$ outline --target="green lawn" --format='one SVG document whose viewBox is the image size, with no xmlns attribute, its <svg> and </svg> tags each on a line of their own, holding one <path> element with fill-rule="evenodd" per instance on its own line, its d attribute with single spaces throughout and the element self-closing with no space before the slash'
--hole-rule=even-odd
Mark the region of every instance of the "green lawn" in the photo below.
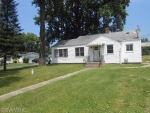
<svg viewBox="0 0 150 113">
<path fill-rule="evenodd" d="M 26 110 L 26 113 L 150 113 L 150 67 L 145 68 L 140 68 L 128 69 L 124 68 L 110 69 L 99 69 L 101 68 L 86 71 L 81 73 L 65 79 L 45 86 L 32 91 L 30 91 L 12 98 L 0 102 L 0 108 L 8 109 L 15 108 L 21 108 Z"/>
<path fill-rule="evenodd" d="M 9 64 L 7 65 L 7 69 L 17 69 L 27 67 L 38 65 L 39 64 L 33 63 L 12 63 L 14 64 Z M 3 70 L 3 66 L 0 66 L 0 70 Z"/>
<path fill-rule="evenodd" d="M 146 56 L 142 56 L 142 61 L 145 62 L 149 62 L 150 64 L 150 55 L 144 55 Z"/>
<path fill-rule="evenodd" d="M 106 65 L 102 65 L 101 68 L 105 68 L 109 69 L 110 68 L 119 68 L 132 67 L 140 67 L 146 65 L 144 64 L 104 64 Z"/>
<path fill-rule="evenodd" d="M 13 64 L 8 66 L 8 72 L 7 70 L 6 72 L 0 71 L 0 95 L 16 90 L 27 86 L 31 85 L 47 80 L 60 76 L 73 72 L 79 70 L 83 69 L 83 65 L 81 64 L 72 64 L 66 65 L 68 64 L 53 65 L 51 64 L 43 67 L 39 66 L 31 66 L 31 64 Z M 31 75 L 31 70 L 34 69 L 35 74 L 33 75 Z M 12 68 L 14 69 L 11 69 Z"/>
</svg>

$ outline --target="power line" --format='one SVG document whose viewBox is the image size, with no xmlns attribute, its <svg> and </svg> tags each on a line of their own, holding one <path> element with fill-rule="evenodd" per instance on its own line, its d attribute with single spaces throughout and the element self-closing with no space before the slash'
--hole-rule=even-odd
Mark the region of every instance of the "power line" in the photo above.
<svg viewBox="0 0 150 113">
<path fill-rule="evenodd" d="M 149 37 L 150 36 L 150 32 L 149 34 L 144 35 L 141 37 Z"/>
</svg>

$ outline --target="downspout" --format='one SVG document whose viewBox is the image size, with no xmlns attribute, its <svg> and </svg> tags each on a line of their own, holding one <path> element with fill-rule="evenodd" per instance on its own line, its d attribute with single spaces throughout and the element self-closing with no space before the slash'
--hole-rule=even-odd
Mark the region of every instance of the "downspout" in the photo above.
<svg viewBox="0 0 150 113">
<path fill-rule="evenodd" d="M 120 47 L 121 45 L 119 52 L 119 59 L 120 57 L 119 61 L 120 59 L 120 64 L 122 64 L 122 42 L 120 42 Z"/>
</svg>

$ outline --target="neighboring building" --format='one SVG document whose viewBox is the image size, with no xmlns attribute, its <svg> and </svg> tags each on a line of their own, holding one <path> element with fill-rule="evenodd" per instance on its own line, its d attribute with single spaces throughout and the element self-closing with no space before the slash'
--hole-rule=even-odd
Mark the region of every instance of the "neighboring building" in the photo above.
<svg viewBox="0 0 150 113">
<path fill-rule="evenodd" d="M 84 63 L 85 60 L 89 62 L 97 62 L 102 59 L 104 59 L 105 63 L 122 63 L 126 62 L 133 63 L 140 63 L 142 62 L 141 53 L 141 38 L 139 33 L 137 34 L 135 30 L 131 30 L 133 31 L 125 31 L 119 32 L 109 33 L 109 31 L 105 32 L 108 34 L 98 34 L 94 35 L 80 36 L 76 39 L 66 40 L 62 40 L 52 47 L 52 63 Z"/>
<path fill-rule="evenodd" d="M 29 63 L 32 63 L 32 60 L 38 58 L 39 58 L 39 53 L 31 52 L 29 52 L 25 54 L 20 54 L 21 57 L 19 58 L 18 59 L 19 62 L 22 63 L 23 63 L 23 58 L 26 58 L 24 57 L 29 58 Z"/>
<path fill-rule="evenodd" d="M 149 47 L 150 46 L 150 42 L 142 42 L 141 45 L 141 47 Z"/>
</svg>

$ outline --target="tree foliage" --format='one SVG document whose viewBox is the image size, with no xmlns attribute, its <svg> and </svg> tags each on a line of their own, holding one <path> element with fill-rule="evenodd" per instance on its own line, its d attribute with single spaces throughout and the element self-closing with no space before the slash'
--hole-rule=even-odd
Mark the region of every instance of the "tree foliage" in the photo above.
<svg viewBox="0 0 150 113">
<path fill-rule="evenodd" d="M 148 38 L 143 38 L 142 37 L 141 42 L 148 42 L 149 41 Z"/>
<path fill-rule="evenodd" d="M 130 0 L 64 0 L 59 0 L 61 1 L 53 0 L 45 0 L 46 3 L 45 8 L 46 13 L 45 18 L 45 19 L 47 23 L 46 40 L 49 42 L 55 42 L 56 40 L 69 39 L 76 38 L 79 36 L 85 35 L 92 34 L 104 33 L 104 28 L 109 27 L 112 32 L 118 31 L 122 31 L 126 21 L 126 16 L 128 15 L 126 11 L 126 8 L 129 4 Z M 34 18 L 36 20 L 35 24 L 39 24 L 39 16 L 38 16 Z"/>
<path fill-rule="evenodd" d="M 142 55 L 150 55 L 150 47 L 142 47 Z M 141 42 L 149 42 L 148 38 L 143 38 L 142 37 Z"/>
<path fill-rule="evenodd" d="M 22 44 L 22 41 L 18 35 L 19 35 L 22 30 L 19 24 L 17 12 L 16 6 L 17 8 L 18 3 L 17 3 L 13 0 L 1 0 L 0 3 L 0 52 L 4 54 L 4 70 L 6 70 L 6 59 L 7 55 L 11 55 L 17 53 Z"/>
<path fill-rule="evenodd" d="M 38 36 L 33 33 L 26 33 L 28 34 L 23 33 L 22 36 L 24 42 L 23 43 L 22 48 L 22 52 L 35 52 L 39 53 L 40 51 L 39 52 L 40 48 L 40 40 Z"/>
<path fill-rule="evenodd" d="M 150 47 L 142 47 L 142 55 L 150 55 Z"/>
</svg>

